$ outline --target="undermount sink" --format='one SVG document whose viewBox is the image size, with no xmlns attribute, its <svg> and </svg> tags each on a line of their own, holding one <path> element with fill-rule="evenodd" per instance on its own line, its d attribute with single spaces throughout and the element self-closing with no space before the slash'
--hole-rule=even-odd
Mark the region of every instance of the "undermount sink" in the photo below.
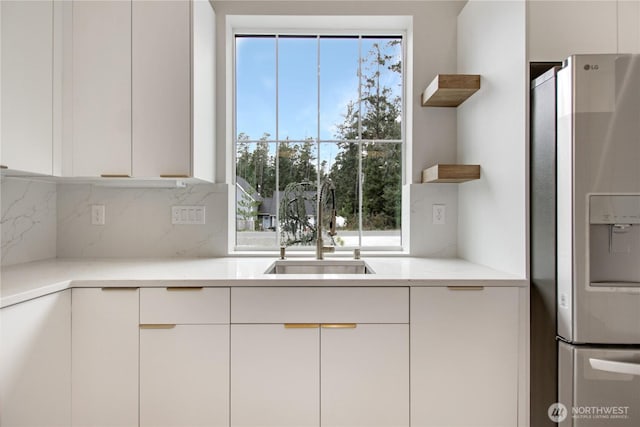
<svg viewBox="0 0 640 427">
<path fill-rule="evenodd" d="M 362 260 L 276 260 L 265 272 L 265 274 L 374 274 L 374 272 L 368 264 Z"/>
</svg>

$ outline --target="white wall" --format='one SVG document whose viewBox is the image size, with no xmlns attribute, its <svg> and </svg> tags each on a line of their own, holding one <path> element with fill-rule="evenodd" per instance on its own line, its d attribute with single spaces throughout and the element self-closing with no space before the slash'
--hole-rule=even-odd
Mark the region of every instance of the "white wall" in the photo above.
<svg viewBox="0 0 640 427">
<path fill-rule="evenodd" d="M 481 74 L 481 89 L 458 108 L 458 163 L 481 164 L 481 179 L 458 185 L 458 252 L 462 258 L 524 277 L 527 273 L 527 129 L 526 64 L 525 3 L 521 1 L 469 1 L 458 17 L 458 73 Z"/>
</svg>

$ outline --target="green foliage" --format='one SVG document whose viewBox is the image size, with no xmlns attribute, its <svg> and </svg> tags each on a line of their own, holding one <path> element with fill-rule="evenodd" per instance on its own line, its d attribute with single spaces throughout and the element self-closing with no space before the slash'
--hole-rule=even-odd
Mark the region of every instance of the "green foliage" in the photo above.
<svg viewBox="0 0 640 427">
<path fill-rule="evenodd" d="M 358 195 L 361 187 L 363 195 L 363 229 L 396 229 L 400 227 L 401 209 L 401 182 L 402 148 L 400 143 L 362 142 L 362 176 L 358 180 L 359 147 L 352 143 L 339 143 L 340 151 L 332 168 L 330 175 L 336 186 L 336 192 L 338 215 L 346 217 L 349 228 L 357 228 L 358 220 Z M 380 83 L 386 69 L 401 74 L 401 62 L 391 62 L 394 57 L 387 51 L 399 44 L 399 40 L 391 40 L 383 46 L 375 42 L 365 59 L 363 57 L 362 96 L 360 108 L 362 112 L 361 130 L 363 140 L 400 140 L 402 136 L 400 119 L 402 108 L 401 98 L 393 95 L 392 89 Z M 358 139 L 359 134 L 358 123 L 359 112 L 356 103 L 350 103 L 345 114 L 343 123 L 337 126 L 338 131 L 336 137 L 340 139 Z"/>
</svg>

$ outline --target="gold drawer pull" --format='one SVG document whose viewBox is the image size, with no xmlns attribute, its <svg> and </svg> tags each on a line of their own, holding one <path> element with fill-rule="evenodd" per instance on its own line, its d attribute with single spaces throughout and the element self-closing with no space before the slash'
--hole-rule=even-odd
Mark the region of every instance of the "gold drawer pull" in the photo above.
<svg viewBox="0 0 640 427">
<path fill-rule="evenodd" d="M 128 174 L 101 174 L 100 176 L 103 178 L 129 178 L 132 177 Z"/>
<path fill-rule="evenodd" d="M 171 329 L 175 328 L 176 324 L 141 324 L 139 325 L 140 329 Z"/>
<path fill-rule="evenodd" d="M 323 328 L 338 329 L 353 329 L 357 327 L 357 323 L 338 323 L 324 324 L 325 323 L 321 324 L 322 329 Z"/>
<path fill-rule="evenodd" d="M 284 327 L 288 329 L 304 329 L 319 328 L 321 324 L 315 323 L 286 323 L 285 322 Z"/>
<path fill-rule="evenodd" d="M 0 169 L 7 169 L 9 168 L 5 165 L 0 165 Z"/>
<path fill-rule="evenodd" d="M 446 287 L 450 290 L 458 291 L 480 291 L 484 290 L 484 286 L 448 286 Z"/>
<path fill-rule="evenodd" d="M 198 291 L 203 289 L 203 287 L 166 287 L 166 290 L 169 291 Z"/>
<path fill-rule="evenodd" d="M 102 287 L 101 290 L 104 291 L 127 291 L 136 290 L 139 288 L 135 287 L 117 287 L 113 286 L 115 287 Z"/>
<path fill-rule="evenodd" d="M 189 178 L 189 175 L 185 174 L 160 174 L 160 177 L 163 178 Z"/>
</svg>

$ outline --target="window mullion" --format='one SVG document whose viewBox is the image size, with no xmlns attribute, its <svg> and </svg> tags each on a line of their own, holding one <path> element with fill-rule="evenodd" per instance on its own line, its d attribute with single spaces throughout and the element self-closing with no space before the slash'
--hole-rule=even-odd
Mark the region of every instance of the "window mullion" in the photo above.
<svg viewBox="0 0 640 427">
<path fill-rule="evenodd" d="M 275 140 L 276 140 L 275 147 L 275 159 L 274 163 L 275 169 L 275 182 L 274 197 L 276 209 L 275 208 L 276 220 L 276 244 L 278 248 L 282 245 L 281 238 L 280 212 L 279 175 L 279 150 L 280 146 L 279 131 L 279 37 L 277 34 L 275 37 L 275 88 L 276 95 L 275 104 L 275 133 L 276 131 Z"/>
<path fill-rule="evenodd" d="M 321 214 L 322 207 L 320 206 L 321 186 L 322 188 L 320 169 L 320 120 L 320 108 L 321 103 L 320 94 L 320 74 L 321 70 L 320 65 L 320 37 L 317 35 L 317 130 L 316 149 L 317 157 L 316 161 L 317 183 L 317 189 L 316 198 L 317 202 L 316 207 L 316 217 Z M 319 229 L 318 224 L 315 224 L 317 231 L 316 238 L 320 237 L 321 230 Z"/>
<path fill-rule="evenodd" d="M 362 213 L 363 197 L 362 184 L 363 186 L 362 161 L 363 148 L 362 139 L 362 36 L 359 36 L 358 51 L 358 173 L 357 177 L 358 189 L 358 246 L 363 247 L 363 217 Z"/>
</svg>

